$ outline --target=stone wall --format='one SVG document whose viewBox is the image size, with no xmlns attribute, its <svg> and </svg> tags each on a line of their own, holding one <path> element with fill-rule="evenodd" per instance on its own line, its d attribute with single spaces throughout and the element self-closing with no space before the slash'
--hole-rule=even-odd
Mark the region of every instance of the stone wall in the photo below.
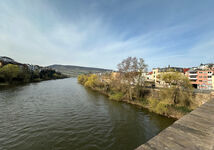
<svg viewBox="0 0 214 150">
<path fill-rule="evenodd" d="M 194 100 L 198 106 L 200 106 L 211 99 L 212 96 L 211 93 L 195 93 L 194 96 Z"/>
<path fill-rule="evenodd" d="M 200 106 L 211 99 L 212 98 L 214 98 L 214 90 L 213 92 L 209 91 L 211 92 L 204 92 L 206 93 L 200 92 L 195 92 L 193 95 L 194 101 L 197 106 Z M 152 96 L 156 98 L 160 97 L 159 96 L 159 93 L 160 89 L 152 89 L 149 94 L 148 97 Z"/>
</svg>

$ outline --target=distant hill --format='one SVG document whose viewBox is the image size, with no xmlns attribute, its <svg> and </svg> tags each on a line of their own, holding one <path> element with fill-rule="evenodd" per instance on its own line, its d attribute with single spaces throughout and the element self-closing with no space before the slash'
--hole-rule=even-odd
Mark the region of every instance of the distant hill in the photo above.
<svg viewBox="0 0 214 150">
<path fill-rule="evenodd" d="M 52 66 L 48 66 L 48 67 L 56 70 L 64 74 L 72 77 L 76 77 L 81 74 L 96 73 L 100 73 L 109 71 L 113 71 L 112 70 L 99 68 L 85 67 L 80 66 L 66 65 L 50 65 Z"/>
</svg>

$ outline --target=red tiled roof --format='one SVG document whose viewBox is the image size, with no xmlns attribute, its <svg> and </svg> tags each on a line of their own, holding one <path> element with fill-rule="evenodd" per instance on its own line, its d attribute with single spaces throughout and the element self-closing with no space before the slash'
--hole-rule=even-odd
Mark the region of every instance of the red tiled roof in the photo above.
<svg viewBox="0 0 214 150">
<path fill-rule="evenodd" d="M 184 73 L 185 73 L 191 69 L 189 68 L 185 68 L 183 69 Z"/>
</svg>

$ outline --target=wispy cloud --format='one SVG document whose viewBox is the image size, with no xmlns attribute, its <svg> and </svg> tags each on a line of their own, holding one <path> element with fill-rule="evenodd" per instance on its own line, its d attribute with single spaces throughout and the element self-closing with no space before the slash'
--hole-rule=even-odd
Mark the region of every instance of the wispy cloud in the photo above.
<svg viewBox="0 0 214 150">
<path fill-rule="evenodd" d="M 145 58 L 150 67 L 165 66 L 169 64 L 178 66 L 188 64 L 194 65 L 198 63 L 212 60 L 214 55 L 213 46 L 213 41 L 210 37 L 214 34 L 204 27 L 211 23 L 214 23 L 211 17 L 204 21 L 194 24 L 203 18 L 203 13 L 199 16 L 184 17 L 184 20 L 177 20 L 173 17 L 180 17 L 187 14 L 182 14 L 180 16 L 172 11 L 175 7 L 171 5 L 159 6 L 161 10 L 166 9 L 173 14 L 164 13 L 159 15 L 164 21 L 158 20 L 159 24 L 152 19 L 158 17 L 157 13 L 147 14 L 151 11 L 146 7 L 158 8 L 154 2 L 149 2 L 145 0 L 143 4 L 141 1 L 126 2 L 121 6 L 115 6 L 115 3 L 108 3 L 95 1 L 87 8 L 85 4 L 80 2 L 75 6 L 81 9 L 79 11 L 67 1 L 64 1 L 64 8 L 62 2 L 59 9 L 56 4 L 49 1 L 32 1 L 22 0 L 14 2 L 9 0 L 0 3 L 0 55 L 6 55 L 22 62 L 44 65 L 56 63 L 100 67 L 111 68 L 115 68 L 117 63 L 127 56 L 135 56 Z M 112 7 L 112 11 L 106 10 L 104 6 Z M 210 54 L 202 53 L 202 49 L 206 50 Z M 123 17 L 123 13 L 129 12 L 129 15 Z M 151 26 L 145 24 L 146 20 Z M 65 5 L 71 5 L 71 9 Z M 127 24 L 123 24 L 125 19 Z M 137 19 L 133 20 L 134 15 Z M 87 10 L 82 11 L 85 7 Z M 142 28 L 138 28 L 141 24 Z M 142 8 L 146 9 L 141 11 Z M 140 19 L 142 17 L 146 19 Z M 134 22 L 128 22 L 129 20 Z"/>
</svg>

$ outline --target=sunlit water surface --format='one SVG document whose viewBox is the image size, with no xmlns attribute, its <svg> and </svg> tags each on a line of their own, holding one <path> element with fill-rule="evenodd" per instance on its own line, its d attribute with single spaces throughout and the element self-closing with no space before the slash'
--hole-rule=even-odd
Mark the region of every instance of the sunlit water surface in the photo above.
<svg viewBox="0 0 214 150">
<path fill-rule="evenodd" d="M 128 104 L 108 100 L 108 98 L 96 92 L 89 90 L 78 84 L 76 78 L 72 78 L 68 79 L 47 81 L 19 86 L 3 88 L 0 89 L 0 150 L 131 150 L 137 147 L 156 135 L 162 130 L 172 124 L 174 120 L 151 113 L 146 110 L 140 109 Z"/>
</svg>

